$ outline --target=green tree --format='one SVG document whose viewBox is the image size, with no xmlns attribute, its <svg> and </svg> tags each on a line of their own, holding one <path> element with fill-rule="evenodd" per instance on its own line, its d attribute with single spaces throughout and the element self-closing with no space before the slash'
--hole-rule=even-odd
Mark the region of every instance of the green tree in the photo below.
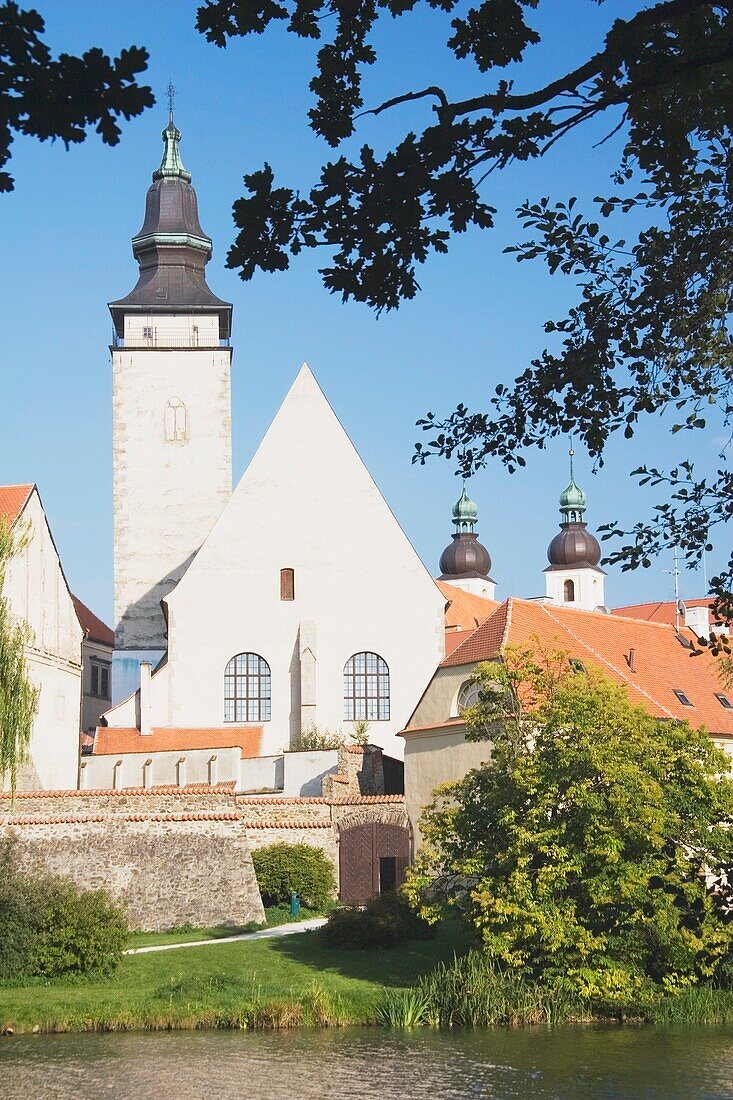
<svg viewBox="0 0 733 1100">
<path fill-rule="evenodd" d="M 496 458 L 514 469 L 551 437 L 573 431 L 600 465 L 608 437 L 619 431 L 631 438 L 645 417 L 670 414 L 672 431 L 722 429 L 733 413 L 733 365 L 729 325 L 733 266 L 731 114 L 732 108 L 733 14 L 729 3 L 712 0 L 670 0 L 622 7 L 611 3 L 604 45 L 576 65 L 554 50 L 555 77 L 541 87 L 528 86 L 526 57 L 542 46 L 533 11 L 563 11 L 548 0 L 480 0 L 472 5 L 453 0 L 282 0 L 208 0 L 198 8 L 198 29 L 221 48 L 233 37 L 263 33 L 277 22 L 302 39 L 323 40 L 310 90 L 315 94 L 309 125 L 334 148 L 354 135 L 361 115 L 400 111 L 405 135 L 380 156 L 366 143 L 327 162 L 311 187 L 277 186 L 269 164 L 243 177 L 248 194 L 233 205 L 238 234 L 226 262 L 247 280 L 257 271 L 286 270 L 292 257 L 307 248 L 323 248 L 329 256 L 321 272 L 326 288 L 379 310 L 394 308 L 420 290 L 416 271 L 432 253 L 445 253 L 454 234 L 493 227 L 491 174 L 513 163 L 558 154 L 564 136 L 581 128 L 589 147 L 613 134 L 618 155 L 609 193 L 598 197 L 594 213 L 581 213 L 575 200 L 524 202 L 517 213 L 530 237 L 514 249 L 519 260 L 538 259 L 578 284 L 579 299 L 565 317 L 545 323 L 552 342 L 512 383 L 496 378 L 488 412 L 461 404 L 448 416 L 427 415 L 420 423 L 432 438 L 416 449 L 415 462 L 437 454 L 455 461 L 465 476 Z M 633 473 L 662 489 L 663 497 L 648 520 L 627 531 L 611 520 L 605 530 L 614 547 L 607 560 L 628 568 L 650 565 L 651 555 L 676 544 L 693 566 L 711 543 L 711 530 L 733 516 L 733 481 L 724 448 L 716 471 L 696 471 L 683 451 L 680 463 L 668 470 L 645 464 Z M 427 6 L 445 13 L 447 49 L 471 71 L 463 74 L 474 93 L 455 95 L 430 72 L 435 50 L 419 44 L 426 68 L 425 82 L 365 111 L 361 77 L 378 59 L 374 33 L 380 20 L 416 15 Z M 733 614 L 733 556 L 712 585 L 721 614 Z"/>
<path fill-rule="evenodd" d="M 672 990 L 713 976 L 733 937 L 724 905 L 708 887 L 710 877 L 726 870 L 733 860 L 733 788 L 728 757 L 704 734 L 683 723 L 658 720 L 630 703 L 623 689 L 594 672 L 574 672 L 566 655 L 535 648 L 508 650 L 504 663 L 479 666 L 480 703 L 466 713 L 469 740 L 492 740 L 492 760 L 459 782 L 439 789 L 421 824 L 425 843 L 409 887 L 426 912 L 452 905 L 477 932 L 489 959 L 539 978 L 568 981 L 582 995 L 611 1002 L 629 1001 L 662 988 Z"/>
<path fill-rule="evenodd" d="M 12 559 L 25 543 L 27 533 L 19 535 L 0 520 L 0 782 L 9 778 L 11 790 L 15 791 L 18 770 L 27 758 L 34 716 L 38 698 L 38 690 L 29 680 L 26 668 L 25 651 L 32 638 L 30 629 L 26 623 L 15 619 L 10 610 L 8 598 L 3 593 L 8 567 Z"/>
<path fill-rule="evenodd" d="M 151 88 L 136 84 L 136 76 L 147 68 L 148 52 L 135 46 L 123 50 L 114 60 L 96 46 L 78 56 L 62 53 L 55 59 L 43 38 L 45 26 L 42 16 L 34 9 L 24 10 L 13 0 L 0 3 L 0 192 L 13 190 L 13 178 L 4 168 L 10 158 L 14 134 L 34 137 L 42 141 L 60 139 L 67 146 L 85 141 L 88 127 L 93 126 L 106 144 L 117 145 L 121 133 L 117 120 L 121 116 L 128 120 L 155 103 Z"/>
</svg>

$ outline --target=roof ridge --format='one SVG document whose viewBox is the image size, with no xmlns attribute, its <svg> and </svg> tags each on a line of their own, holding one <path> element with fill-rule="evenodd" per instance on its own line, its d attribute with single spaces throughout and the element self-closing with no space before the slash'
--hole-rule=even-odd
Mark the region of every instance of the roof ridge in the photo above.
<svg viewBox="0 0 733 1100">
<path fill-rule="evenodd" d="M 499 651 L 501 652 L 505 649 L 508 639 L 511 627 L 513 615 L 513 603 L 514 597 L 509 597 L 506 602 L 507 604 L 506 618 L 503 632 L 499 647 Z"/>
<path fill-rule="evenodd" d="M 575 641 L 589 652 L 604 665 L 620 676 L 623 681 L 631 686 L 653 704 L 659 706 L 670 718 L 675 719 L 676 715 L 660 701 L 650 694 L 637 683 L 629 677 L 627 673 L 603 656 L 570 628 L 564 625 L 551 613 L 546 605 L 542 605 L 543 609 L 551 620 L 557 625 L 568 632 Z"/>
</svg>

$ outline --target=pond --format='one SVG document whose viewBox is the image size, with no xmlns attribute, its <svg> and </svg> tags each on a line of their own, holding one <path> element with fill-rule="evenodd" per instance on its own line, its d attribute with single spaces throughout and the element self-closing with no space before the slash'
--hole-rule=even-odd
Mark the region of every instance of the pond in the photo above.
<svg viewBox="0 0 733 1100">
<path fill-rule="evenodd" d="M 622 1027 L 437 1032 L 430 1030 L 397 1033 L 374 1028 L 287 1032 L 189 1032 L 5 1037 L 0 1042 L 0 1100 L 133 1100 L 150 1097 L 160 1100 L 286 1100 L 362 1097 L 407 1100 L 484 1097 L 499 1100 L 713 1100 L 733 1098 L 733 1029 L 672 1029 Z"/>
</svg>

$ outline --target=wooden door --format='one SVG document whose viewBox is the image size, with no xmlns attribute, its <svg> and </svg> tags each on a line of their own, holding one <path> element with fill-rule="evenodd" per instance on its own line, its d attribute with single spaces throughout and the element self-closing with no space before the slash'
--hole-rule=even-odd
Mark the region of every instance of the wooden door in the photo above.
<svg viewBox="0 0 733 1100">
<path fill-rule="evenodd" d="M 375 822 L 352 827 L 341 831 L 340 838 L 340 900 L 346 904 L 363 905 L 380 892 L 380 886 L 396 887 L 404 882 L 406 870 L 409 864 L 410 842 L 408 829 L 400 826 Z"/>
</svg>

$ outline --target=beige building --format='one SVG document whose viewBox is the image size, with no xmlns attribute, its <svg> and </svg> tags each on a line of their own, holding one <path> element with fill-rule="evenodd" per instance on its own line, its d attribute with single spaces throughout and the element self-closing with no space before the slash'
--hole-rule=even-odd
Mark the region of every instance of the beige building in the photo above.
<svg viewBox="0 0 733 1100">
<path fill-rule="evenodd" d="M 111 671 L 114 642 L 114 632 L 87 607 L 77 596 L 73 597 L 75 609 L 84 634 L 82 649 L 83 660 L 81 729 L 82 735 L 82 752 L 90 750 L 93 743 L 93 735 L 103 713 L 109 709 L 111 701 Z"/>
<path fill-rule="evenodd" d="M 79 732 L 81 715 L 82 645 L 83 634 L 36 485 L 0 486 L 0 521 L 9 525 L 25 543 L 8 567 L 2 594 L 8 600 L 12 615 L 28 624 L 32 638 L 25 651 L 29 677 L 40 689 L 37 710 L 33 725 L 29 759 L 19 778 L 19 789 L 72 789 L 77 787 L 79 758 Z"/>
<path fill-rule="evenodd" d="M 733 695 L 721 686 L 715 659 L 706 651 L 691 660 L 690 647 L 696 635 L 688 626 L 644 621 L 535 600 L 524 600 L 512 597 L 500 604 L 444 658 L 436 670 L 404 730 L 406 804 L 415 839 L 419 844 L 419 818 L 438 784 L 457 780 L 490 758 L 490 742 L 466 742 L 462 711 L 478 699 L 473 677 L 478 662 L 501 660 L 507 646 L 540 644 L 567 652 L 578 672 L 593 666 L 625 688 L 631 701 L 660 719 L 687 720 L 695 727 L 703 726 L 721 747 L 733 752 Z"/>
</svg>

